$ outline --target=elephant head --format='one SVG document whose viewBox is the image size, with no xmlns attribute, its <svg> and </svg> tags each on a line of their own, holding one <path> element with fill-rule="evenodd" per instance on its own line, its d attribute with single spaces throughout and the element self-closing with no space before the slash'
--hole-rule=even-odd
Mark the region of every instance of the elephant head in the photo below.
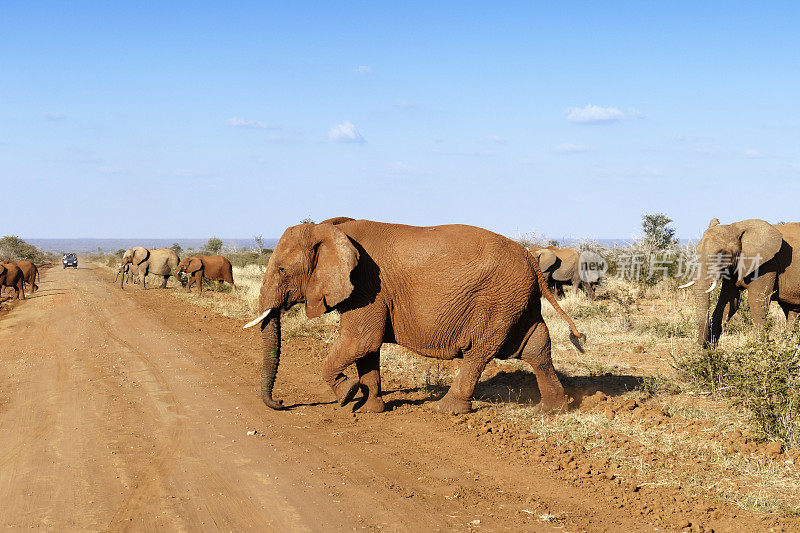
<svg viewBox="0 0 800 533">
<path fill-rule="evenodd" d="M 280 312 L 298 303 L 304 303 L 307 316 L 313 319 L 331 310 L 348 298 L 354 289 L 350 276 L 359 259 L 359 252 L 344 232 L 332 223 L 304 224 L 288 228 L 278 242 L 267 266 L 260 290 L 259 303 L 260 316 L 245 327 L 261 324 L 263 357 L 261 393 L 265 404 L 274 409 L 281 409 L 283 404 L 272 399 L 272 391 L 278 368 L 281 343 L 280 330 Z"/>
<path fill-rule="evenodd" d="M 706 347 L 715 340 L 710 338 L 709 315 L 710 293 L 716 286 L 720 279 L 724 277 L 739 285 L 748 282 L 748 278 L 758 274 L 758 269 L 777 254 L 782 245 L 782 235 L 775 227 L 763 220 L 751 219 L 722 226 L 715 217 L 710 223 L 697 246 L 698 262 L 698 278 L 693 282 L 697 304 L 698 343 L 702 346 Z"/>
<path fill-rule="evenodd" d="M 532 255 L 537 259 L 541 272 L 550 272 L 554 265 L 560 260 L 556 252 L 556 250 L 551 247 L 543 248 L 530 248 Z"/>
<path fill-rule="evenodd" d="M 186 257 L 180 261 L 177 267 L 177 273 L 188 273 L 190 275 L 202 268 L 202 260 L 196 256 Z"/>
<path fill-rule="evenodd" d="M 150 252 L 149 250 L 143 247 L 135 247 L 125 251 L 122 260 L 122 264 L 132 264 L 138 266 L 149 258 Z"/>
<path fill-rule="evenodd" d="M 124 281 L 126 275 L 130 269 L 130 263 L 122 263 L 118 269 L 117 278 L 116 276 L 114 281 L 115 283 L 120 276 L 123 278 L 120 280 L 121 288 L 124 288 Z"/>
</svg>

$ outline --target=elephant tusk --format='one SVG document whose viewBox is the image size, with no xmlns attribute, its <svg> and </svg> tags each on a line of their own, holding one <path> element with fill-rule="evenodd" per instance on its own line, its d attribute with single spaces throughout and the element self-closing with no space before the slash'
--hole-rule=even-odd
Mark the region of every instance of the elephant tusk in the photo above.
<svg viewBox="0 0 800 533">
<path fill-rule="evenodd" d="M 717 285 L 718 280 L 716 278 L 709 289 L 704 292 L 709 293 L 715 289 Z"/>
<path fill-rule="evenodd" d="M 684 289 L 689 287 L 695 284 L 696 282 L 696 280 L 694 280 L 687 283 L 678 287 L 678 289 Z"/>
<path fill-rule="evenodd" d="M 246 329 L 256 325 L 260 323 L 267 318 L 267 317 L 272 310 L 271 308 L 266 310 L 263 314 L 254 320 L 244 325 L 243 329 Z"/>
</svg>

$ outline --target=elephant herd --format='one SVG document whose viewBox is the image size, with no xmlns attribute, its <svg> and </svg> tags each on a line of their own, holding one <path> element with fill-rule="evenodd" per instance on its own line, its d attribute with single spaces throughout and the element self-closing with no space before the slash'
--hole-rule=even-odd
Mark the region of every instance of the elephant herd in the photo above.
<svg viewBox="0 0 800 533">
<path fill-rule="evenodd" d="M 202 292 L 202 279 L 216 280 L 220 284 L 226 281 L 235 289 L 231 263 L 228 259 L 220 255 L 195 255 L 181 260 L 175 251 L 171 249 L 149 249 L 142 247 L 135 247 L 125 251 L 115 281 L 120 280 L 120 287 L 124 289 L 125 281 L 141 284 L 142 288 L 146 290 L 146 278 L 149 273 L 163 278 L 160 288 L 165 288 L 170 276 L 174 276 L 184 286 L 180 275 L 185 274 L 189 277 L 185 285 L 185 290 L 190 291 L 193 284 L 197 284 L 199 292 Z"/>
<path fill-rule="evenodd" d="M 14 291 L 14 299 L 26 299 L 25 294 L 25 284 L 29 284 L 31 293 L 38 290 L 38 286 L 36 282 L 39 278 L 39 271 L 37 267 L 33 262 L 26 260 L 18 261 L 5 261 L 0 264 L 0 292 L 5 287 L 11 287 Z"/>
<path fill-rule="evenodd" d="M 578 254 L 575 250 L 539 246 L 528 250 L 503 236 L 476 227 L 461 225 L 418 227 L 339 217 L 318 223 L 306 223 L 288 228 L 281 237 L 268 264 L 259 292 L 259 316 L 244 327 L 260 326 L 263 363 L 261 381 L 261 400 L 272 409 L 284 409 L 283 403 L 272 396 L 281 353 L 281 313 L 302 302 L 310 319 L 334 310 L 340 313 L 340 331 L 321 367 L 322 378 L 342 406 L 350 402 L 361 392 L 356 411 L 383 412 L 379 358 L 381 343 L 395 343 L 426 357 L 463 360 L 448 392 L 433 405 L 440 412 L 456 414 L 470 411 L 473 392 L 484 368 L 491 359 L 521 358 L 532 366 L 545 410 L 564 410 L 568 401 L 552 363 L 550 333 L 542 317 L 541 298 L 547 299 L 569 326 L 573 343 L 579 351 L 584 338 L 553 296 L 569 284 L 593 297 L 597 279 L 584 280 L 577 274 Z M 786 314 L 789 327 L 797 321 L 800 303 L 800 223 L 774 225 L 754 219 L 723 226 L 714 218 L 698 244 L 698 279 L 680 288 L 694 285 L 697 300 L 698 342 L 706 348 L 718 341 L 724 323 L 737 311 L 742 291 L 747 290 L 754 326 L 761 327 L 769 302 L 776 299 Z M 709 293 L 721 282 L 721 295 L 709 322 Z M 344 371 L 354 363 L 358 378 L 349 377 Z"/>
</svg>

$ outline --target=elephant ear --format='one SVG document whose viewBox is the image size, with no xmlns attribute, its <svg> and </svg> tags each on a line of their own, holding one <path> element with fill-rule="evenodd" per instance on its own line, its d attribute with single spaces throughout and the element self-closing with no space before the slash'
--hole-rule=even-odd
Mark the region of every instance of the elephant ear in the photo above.
<svg viewBox="0 0 800 533">
<path fill-rule="evenodd" d="M 357 264 L 359 257 L 358 251 L 343 231 L 335 226 L 328 224 L 319 224 L 314 227 L 312 235 L 313 267 L 306 289 L 306 313 L 309 318 L 318 317 L 350 296 L 354 288 L 350 279 L 350 274 Z"/>
<path fill-rule="evenodd" d="M 575 273 L 578 267 L 579 255 L 577 251 L 572 249 L 563 249 L 556 252 L 559 259 L 559 264 L 557 269 L 553 273 L 553 279 L 557 281 L 567 281 L 572 280 Z"/>
<path fill-rule="evenodd" d="M 133 263 L 138 266 L 149 258 L 150 252 L 149 250 L 143 247 L 134 247 Z"/>
<path fill-rule="evenodd" d="M 739 269 L 739 279 L 741 280 L 754 272 L 777 254 L 782 245 L 783 240 L 781 232 L 766 221 L 758 219 L 750 219 L 730 225 L 739 233 L 739 239 L 741 243 L 741 250 L 739 258 L 740 264 L 744 269 Z"/>
<path fill-rule="evenodd" d="M 539 267 L 542 272 L 548 272 L 555 264 L 558 260 L 558 257 L 554 251 L 544 248 L 546 249 L 540 249 L 533 252 L 534 257 L 536 258 L 539 264 Z"/>
<path fill-rule="evenodd" d="M 201 258 L 194 257 L 189 260 L 187 267 L 187 273 L 193 274 L 199 270 L 203 269 L 203 263 Z"/>
</svg>

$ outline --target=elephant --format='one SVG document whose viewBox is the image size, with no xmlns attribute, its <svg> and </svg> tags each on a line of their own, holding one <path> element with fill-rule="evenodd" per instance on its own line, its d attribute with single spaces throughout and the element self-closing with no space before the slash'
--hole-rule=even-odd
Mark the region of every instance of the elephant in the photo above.
<svg viewBox="0 0 800 533">
<path fill-rule="evenodd" d="M 31 293 L 36 292 L 39 288 L 36 282 L 39 277 L 39 270 L 33 262 L 26 260 L 21 260 L 16 262 L 8 261 L 4 261 L 4 263 L 14 263 L 22 271 L 24 282 L 29 284 L 31 288 Z"/>
<path fill-rule="evenodd" d="M 232 266 L 228 259 L 220 255 L 206 256 L 202 254 L 182 259 L 178 266 L 178 273 L 185 272 L 189 274 L 189 280 L 185 288 L 187 292 L 191 290 L 192 284 L 197 283 L 199 292 L 202 293 L 202 282 L 204 277 L 210 280 L 217 280 L 219 285 L 224 281 L 230 283 L 235 291 L 236 287 L 233 279 Z"/>
<path fill-rule="evenodd" d="M 26 299 L 24 289 L 24 275 L 22 270 L 13 262 L 7 262 L 3 263 L 0 263 L 0 289 L 3 287 L 12 287 L 15 292 L 14 299 Z"/>
<path fill-rule="evenodd" d="M 130 264 L 132 269 L 135 267 L 138 271 L 139 279 L 142 285 L 142 289 L 146 289 L 146 275 L 151 274 L 163 277 L 163 281 L 159 288 L 165 288 L 169 277 L 172 276 L 180 261 L 178 256 L 172 249 L 155 249 L 151 250 L 143 247 L 135 247 L 125 251 L 122 260 L 122 265 Z"/>
<path fill-rule="evenodd" d="M 572 342 L 578 346 L 584 337 L 552 296 L 535 260 L 520 244 L 484 229 L 463 225 L 419 227 L 339 217 L 318 224 L 306 223 L 288 228 L 280 239 L 268 264 L 259 293 L 259 317 L 245 326 L 261 325 L 263 357 L 261 392 L 263 402 L 272 409 L 283 409 L 283 404 L 271 395 L 281 354 L 280 314 L 295 304 L 304 303 L 307 316 L 313 318 L 334 310 L 340 313 L 340 329 L 320 372 L 341 406 L 353 400 L 360 388 L 365 393 L 359 412 L 382 412 L 386 406 L 381 397 L 379 351 L 383 342 L 396 343 L 424 356 L 442 359 L 464 358 L 449 390 L 433 407 L 440 412 L 458 414 L 472 410 L 472 395 L 483 369 L 492 358 L 521 358 L 532 366 L 541 394 L 543 409 L 564 410 L 568 401 L 552 363 L 550 334 L 541 314 L 542 294 L 570 326 Z M 348 378 L 342 371 L 355 363 L 359 379 Z"/>
<path fill-rule="evenodd" d="M 714 347 L 719 340 L 723 327 L 735 314 L 739 306 L 742 290 L 748 290 L 748 300 L 754 329 L 761 330 L 771 300 L 776 300 L 785 314 L 788 328 L 792 328 L 797 321 L 800 310 L 800 223 L 790 223 L 774 225 L 759 219 L 751 219 L 724 225 L 714 217 L 697 245 L 698 270 L 696 279 L 680 287 L 685 288 L 692 286 L 697 304 L 698 344 L 705 348 Z M 719 299 L 709 321 L 710 293 L 721 282 Z"/>
<path fill-rule="evenodd" d="M 596 296 L 595 289 L 601 279 L 597 272 L 589 270 L 581 271 L 580 251 L 570 248 L 558 248 L 553 246 L 543 247 L 533 246 L 527 249 L 536 258 L 552 292 L 558 297 L 564 294 L 563 288 L 566 284 L 572 286 L 577 290 L 581 288 L 590 300 L 594 300 Z"/>
<path fill-rule="evenodd" d="M 118 272 L 115 278 L 114 283 L 121 277 L 120 284 L 121 288 L 124 288 L 124 284 L 127 280 L 127 283 L 135 282 L 135 278 L 138 274 L 138 268 L 134 265 L 130 263 L 120 265 Z"/>
</svg>

